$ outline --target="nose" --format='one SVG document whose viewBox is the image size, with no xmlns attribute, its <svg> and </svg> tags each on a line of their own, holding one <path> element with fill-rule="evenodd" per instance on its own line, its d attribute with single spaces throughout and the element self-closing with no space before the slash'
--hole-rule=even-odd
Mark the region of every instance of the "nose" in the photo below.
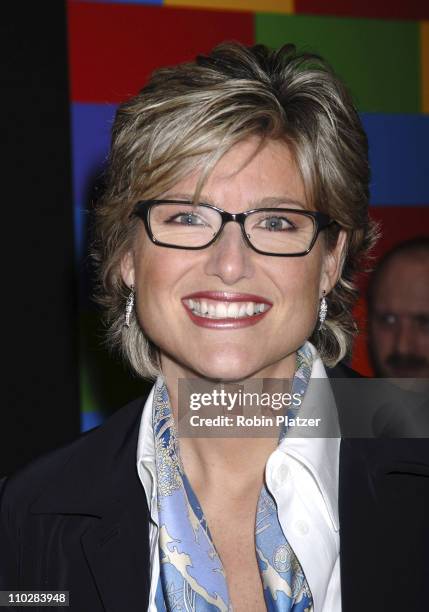
<svg viewBox="0 0 429 612">
<path fill-rule="evenodd" d="M 394 337 L 396 353 L 401 354 L 409 354 L 413 353 L 415 348 L 417 339 L 416 335 L 416 331 L 413 326 L 411 321 L 410 321 L 404 317 L 399 317 L 398 323 L 395 330 L 395 339 Z"/>
<path fill-rule="evenodd" d="M 251 249 L 244 239 L 239 224 L 234 222 L 230 222 L 225 225 L 221 234 L 214 243 L 207 250 L 207 260 L 205 266 L 205 271 L 208 276 L 216 276 L 226 285 L 233 285 L 237 283 L 242 279 L 251 278 L 254 272 Z"/>
</svg>

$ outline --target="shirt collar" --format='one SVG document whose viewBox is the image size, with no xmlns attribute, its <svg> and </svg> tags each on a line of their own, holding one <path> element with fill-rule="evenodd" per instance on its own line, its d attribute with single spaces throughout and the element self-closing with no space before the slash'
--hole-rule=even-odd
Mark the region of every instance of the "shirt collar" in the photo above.
<svg viewBox="0 0 429 612">
<path fill-rule="evenodd" d="M 316 349 L 311 343 L 307 342 L 313 354 L 313 363 L 310 381 L 298 414 L 304 418 L 321 418 L 321 426 L 316 430 L 300 428 L 297 433 L 285 437 L 279 446 L 279 450 L 295 458 L 308 469 L 319 487 L 335 531 L 339 530 L 338 496 L 339 470 L 340 431 L 336 404 L 330 383 L 323 363 Z"/>
<path fill-rule="evenodd" d="M 153 519 L 156 506 L 156 476 L 155 453 L 155 446 L 152 416 L 153 401 L 156 387 L 162 383 L 162 377 L 159 376 L 154 384 L 146 401 L 143 410 L 140 424 L 137 449 L 137 471 L 145 492 L 149 509 Z"/>
</svg>

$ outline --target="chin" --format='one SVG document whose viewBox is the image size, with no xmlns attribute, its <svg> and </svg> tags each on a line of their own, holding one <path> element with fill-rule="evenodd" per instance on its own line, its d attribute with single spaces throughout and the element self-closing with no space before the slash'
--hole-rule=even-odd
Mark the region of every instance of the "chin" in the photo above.
<svg viewBox="0 0 429 612">
<path fill-rule="evenodd" d="M 192 364 L 192 369 L 199 375 L 211 380 L 220 381 L 231 382 L 243 380 L 249 377 L 262 367 L 251 363 L 248 355 L 242 355 L 228 356 L 217 353 L 216 355 L 202 361 L 197 364 Z"/>
</svg>

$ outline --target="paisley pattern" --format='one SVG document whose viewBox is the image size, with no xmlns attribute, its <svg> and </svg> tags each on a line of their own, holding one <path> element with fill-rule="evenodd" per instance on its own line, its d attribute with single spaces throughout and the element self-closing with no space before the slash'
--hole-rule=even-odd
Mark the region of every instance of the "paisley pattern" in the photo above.
<svg viewBox="0 0 429 612">
<path fill-rule="evenodd" d="M 153 406 L 153 422 L 155 441 L 159 527 L 160 576 L 157 587 L 156 600 L 157 611 L 166 612 L 231 612 L 233 608 L 230 602 L 224 569 L 214 546 L 204 514 L 187 478 L 180 457 L 178 438 L 169 402 L 168 392 L 163 379 L 159 378 L 156 385 Z M 280 526 L 275 502 L 265 485 L 263 485 L 257 507 L 255 534 L 255 544 L 267 610 L 275 612 L 312 612 L 313 608 L 311 593 L 302 569 Z M 297 351 L 297 366 L 292 386 L 292 393 L 304 394 L 312 371 L 312 355 L 310 347 L 306 344 Z M 288 434 L 285 427 L 280 434 L 280 441 Z M 289 410 L 289 416 L 296 416 L 298 412 Z"/>
</svg>

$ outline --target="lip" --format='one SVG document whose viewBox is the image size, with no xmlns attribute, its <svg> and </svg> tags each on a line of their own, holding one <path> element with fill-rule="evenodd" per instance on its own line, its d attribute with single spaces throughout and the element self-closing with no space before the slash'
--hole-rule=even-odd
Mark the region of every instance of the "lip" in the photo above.
<svg viewBox="0 0 429 612">
<path fill-rule="evenodd" d="M 196 292 L 183 297 L 182 302 L 188 315 L 193 323 L 198 326 L 210 329 L 240 329 L 255 325 L 264 318 L 272 306 L 272 302 L 260 296 L 252 294 L 204 291 L 202 292 Z M 270 308 L 265 311 L 248 317 L 240 318 L 229 317 L 221 319 L 210 319 L 199 315 L 193 312 L 185 302 L 188 299 L 210 299 L 225 302 L 254 302 L 267 304 Z"/>
<path fill-rule="evenodd" d="M 272 302 L 263 297 L 254 294 L 225 292 L 217 291 L 201 291 L 183 296 L 182 301 L 188 299 L 210 299 L 225 302 L 252 302 L 263 303 L 272 306 Z"/>
</svg>

